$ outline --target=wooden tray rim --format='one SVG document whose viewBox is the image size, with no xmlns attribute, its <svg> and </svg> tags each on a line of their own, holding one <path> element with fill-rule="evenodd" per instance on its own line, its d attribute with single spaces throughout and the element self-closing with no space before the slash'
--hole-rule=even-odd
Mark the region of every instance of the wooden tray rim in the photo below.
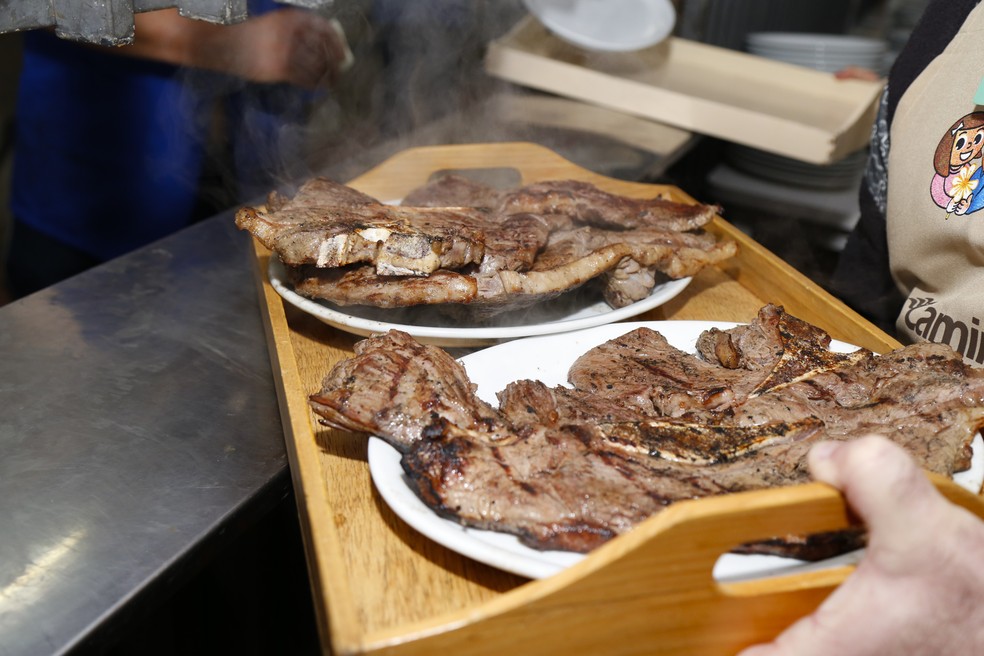
<svg viewBox="0 0 984 656">
<path fill-rule="evenodd" d="M 706 528 L 706 523 L 730 516 L 734 531 L 724 540 L 701 536 L 717 554 L 733 544 L 738 532 L 756 540 L 763 529 L 803 517 L 805 530 L 829 530 L 847 525 L 850 520 L 840 496 L 827 486 L 814 484 L 679 503 L 641 525 L 638 529 L 602 547 L 581 563 L 549 579 L 529 582 L 476 608 L 468 608 L 426 621 L 369 634 L 363 632 L 349 602 L 356 587 L 333 564 L 344 562 L 339 536 L 330 521 L 314 521 L 312 512 L 330 516 L 333 505 L 322 484 L 306 396 L 303 392 L 282 300 L 268 283 L 266 261 L 270 253 L 255 241 L 254 264 L 277 385 L 288 452 L 313 583 L 314 599 L 323 643 L 338 654 L 424 654 L 465 644 L 473 647 L 480 636 L 489 646 L 466 653 L 491 653 L 501 647 L 502 640 L 494 637 L 540 621 L 541 634 L 551 625 L 539 616 L 558 604 L 573 603 L 605 587 L 609 579 L 626 582 L 641 572 L 667 566 L 652 544 Z M 676 188 L 614 180 L 580 168 L 539 145 L 522 142 L 428 147 L 403 151 L 349 183 L 370 195 L 385 191 L 379 177 L 394 169 L 404 171 L 404 191 L 423 183 L 435 171 L 505 165 L 516 158 L 545 159 L 579 178 L 627 195 L 659 194 L 689 203 L 692 199 Z M 739 617 L 758 618 L 746 628 L 703 644 L 710 654 L 772 635 L 820 602 L 849 572 L 849 568 L 803 576 L 778 578 L 728 587 L 708 582 L 702 593 L 703 602 L 714 600 Z M 842 321 L 843 333 L 835 337 L 883 350 L 896 347 L 897 343 L 787 265 L 719 218 L 713 229 L 740 242 L 741 260 L 726 267 L 740 283 L 782 294 L 789 290 L 774 287 L 778 275 L 789 277 L 787 284 L 808 295 L 807 305 L 825 305 L 825 311 Z M 942 478 L 936 482 L 950 496 L 972 506 L 961 489 Z M 675 634 L 676 653 L 687 653 L 695 644 Z M 741 270 L 750 262 L 766 268 L 752 276 Z M 790 611 L 766 618 L 778 601 Z M 570 627 L 555 626 L 553 637 L 571 632 Z M 689 603 L 672 602 L 679 607 L 696 610 L 692 597 Z M 625 636 L 645 629 L 630 625 Z M 611 599 L 607 603 L 624 606 L 627 601 Z M 641 604 L 640 599 L 630 597 L 629 604 Z"/>
</svg>

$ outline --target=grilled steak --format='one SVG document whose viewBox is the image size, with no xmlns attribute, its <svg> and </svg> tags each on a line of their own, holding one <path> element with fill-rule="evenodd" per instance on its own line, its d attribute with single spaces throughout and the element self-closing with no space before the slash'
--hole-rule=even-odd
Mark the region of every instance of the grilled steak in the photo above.
<svg viewBox="0 0 984 656">
<path fill-rule="evenodd" d="M 245 207 L 236 212 L 237 227 L 248 230 L 268 248 L 276 252 L 284 263 L 289 266 L 312 265 L 322 268 L 338 267 L 361 262 L 373 263 L 380 274 L 397 275 L 427 274 L 441 268 L 456 268 L 480 262 L 485 252 L 485 230 L 490 225 L 487 214 L 478 210 L 453 208 L 407 210 L 382 204 L 345 186 L 323 179 L 314 179 L 304 184 L 290 201 L 276 196 L 273 210 Z"/>
<path fill-rule="evenodd" d="M 473 273 L 439 270 L 427 277 L 411 278 L 381 275 L 368 266 L 324 270 L 314 267 L 295 268 L 290 274 L 295 289 L 301 294 L 327 300 L 340 305 L 366 304 L 381 307 L 401 307 L 417 305 L 463 303 L 468 304 L 477 318 L 489 317 L 501 311 L 525 308 L 578 288 L 596 277 L 618 268 L 621 262 L 631 261 L 643 266 L 654 266 L 668 272 L 673 279 L 692 276 L 705 266 L 732 256 L 735 251 L 733 242 L 716 242 L 685 234 L 671 235 L 664 234 L 640 235 L 635 243 L 587 228 L 558 233 L 538 256 L 531 268 L 521 271 L 504 268 L 487 272 L 480 270 Z M 651 291 L 651 286 L 645 289 L 645 296 Z M 619 299 L 628 302 L 639 299 Z"/>
<path fill-rule="evenodd" d="M 486 439 L 499 440 L 509 432 L 499 412 L 478 398 L 461 364 L 439 348 L 421 345 L 404 332 L 391 331 L 388 335 L 365 339 L 355 345 L 354 357 L 337 364 L 324 380 L 322 392 L 312 396 L 310 401 L 315 412 L 325 418 L 327 424 L 347 430 L 384 435 L 389 443 L 405 452 L 433 431 L 436 422 L 455 431 L 472 432 Z"/>
<path fill-rule="evenodd" d="M 624 399 L 662 415 L 679 416 L 704 410 L 723 411 L 744 403 L 748 399 L 809 372 L 815 373 L 841 364 L 856 363 L 871 357 L 871 353 L 863 349 L 850 354 L 835 353 L 828 349 L 831 339 L 825 332 L 790 315 L 772 304 L 761 309 L 754 323 L 727 331 L 709 329 L 697 341 L 698 358 L 672 347 L 662 336 L 644 328 L 629 333 L 585 353 L 572 366 L 568 379 L 576 388 L 616 399 Z"/>
<path fill-rule="evenodd" d="M 534 183 L 513 191 L 503 191 L 454 175 L 446 175 L 408 194 L 401 204 L 424 207 L 470 207 L 481 208 L 500 215 L 527 213 L 542 215 L 565 215 L 579 224 L 611 229 L 651 228 L 672 231 L 691 231 L 708 224 L 721 209 L 715 206 L 683 204 L 657 197 L 648 199 L 635 199 L 608 193 L 589 183 L 572 180 L 549 181 Z"/>
<path fill-rule="evenodd" d="M 461 367 L 443 350 L 418 344 L 397 331 L 360 342 L 355 357 L 336 366 L 310 403 L 328 425 L 380 435 L 403 452 L 403 465 L 411 485 L 436 512 L 468 525 L 513 533 L 534 548 L 588 551 L 677 500 L 808 481 L 805 456 L 812 444 L 821 439 L 851 439 L 876 431 L 902 444 L 923 467 L 947 476 L 969 466 L 970 441 L 984 423 L 984 370 L 969 367 L 947 346 L 923 344 L 906 347 L 886 355 L 823 353 L 830 336 L 770 305 L 748 326 L 704 333 L 699 340 L 711 354 L 719 351 L 712 345 L 729 339 L 727 367 L 674 349 L 658 332 L 639 329 L 585 353 L 570 370 L 571 387 L 549 387 L 537 381 L 516 381 L 500 392 L 498 409 L 477 398 Z M 858 532 L 807 539 L 782 536 L 770 542 L 745 545 L 741 550 L 810 557 L 830 556 L 830 549 L 858 546 Z M 793 354 L 799 352 L 807 364 L 797 365 Z"/>
<path fill-rule="evenodd" d="M 735 255 L 736 244 L 718 240 L 699 228 L 712 219 L 717 207 L 679 204 L 657 198 L 639 201 L 608 194 L 588 184 L 572 181 L 538 183 L 508 193 L 450 176 L 409 194 L 401 207 L 388 206 L 343 185 L 322 178 L 306 181 L 292 198 L 272 193 L 265 208 L 243 207 L 237 214 L 235 222 L 280 256 L 298 293 L 342 305 L 369 305 L 386 308 L 431 305 L 466 309 L 472 318 L 483 320 L 501 312 L 527 307 L 578 288 L 591 279 L 604 277 L 603 296 L 613 307 L 622 307 L 648 296 L 657 282 L 691 276 L 704 267 Z"/>
<path fill-rule="evenodd" d="M 590 184 L 572 180 L 539 182 L 512 192 L 498 190 L 460 176 L 446 175 L 412 192 L 404 200 L 402 204 L 431 207 L 467 206 L 484 209 L 501 215 L 523 212 L 539 215 L 562 215 L 570 218 L 574 223 L 603 229 L 592 234 L 592 239 L 623 240 L 627 238 L 625 229 L 645 229 L 634 235 L 635 239 L 654 239 L 652 232 L 677 233 L 697 230 L 711 221 L 720 208 L 706 205 L 687 205 L 659 198 L 638 200 L 607 193 Z M 658 282 L 693 274 L 674 273 L 658 266 L 646 266 L 631 258 L 623 258 L 618 266 L 605 272 L 602 293 L 606 302 L 614 308 L 623 307 L 648 296 Z M 708 234 L 691 232 L 689 237 L 702 237 L 701 249 L 711 248 L 714 240 Z M 667 243 L 673 243 L 673 237 L 668 237 Z M 572 239 L 569 234 L 561 239 Z"/>
<path fill-rule="evenodd" d="M 438 178 L 409 192 L 400 203 L 405 206 L 420 207 L 471 207 L 492 211 L 500 206 L 503 196 L 508 192 L 472 180 L 463 176 L 449 174 Z"/>
<path fill-rule="evenodd" d="M 768 485 L 754 471 L 774 459 L 781 465 L 789 465 L 798 459 L 783 456 L 790 448 L 805 449 L 806 442 L 796 442 L 797 433 L 787 433 L 789 443 L 762 448 L 746 459 L 731 461 L 712 468 L 639 453 L 636 445 L 610 438 L 582 423 L 558 429 L 525 426 L 506 444 L 496 444 L 480 436 L 442 431 L 425 440 L 403 457 L 404 469 L 423 500 L 438 513 L 471 526 L 514 533 L 525 543 L 540 549 L 557 549 L 586 552 L 625 531 L 675 501 L 749 488 L 744 485 L 752 478 L 758 488 Z M 777 481 L 788 482 L 795 472 L 782 472 L 771 463 L 767 468 Z"/>
<path fill-rule="evenodd" d="M 724 331 L 713 329 L 706 332 L 697 340 L 696 350 L 706 361 L 715 363 L 727 368 L 768 372 L 749 395 L 753 396 L 781 384 L 793 381 L 800 375 L 837 366 L 846 363 L 858 362 L 872 355 L 863 349 L 850 354 L 843 354 L 829 350 L 831 339 L 826 332 L 784 312 L 780 307 L 770 304 L 761 309 L 755 321 L 747 325 Z"/>
</svg>

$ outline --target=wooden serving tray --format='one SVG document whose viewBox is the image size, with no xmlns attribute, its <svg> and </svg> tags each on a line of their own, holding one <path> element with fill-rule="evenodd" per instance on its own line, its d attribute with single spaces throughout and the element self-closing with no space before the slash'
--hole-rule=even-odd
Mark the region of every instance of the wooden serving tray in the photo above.
<svg viewBox="0 0 984 656">
<path fill-rule="evenodd" d="M 356 338 L 283 304 L 266 277 L 270 253 L 256 242 L 256 269 L 292 474 L 298 500 L 317 616 L 326 654 L 499 654 L 506 650 L 525 653 L 686 654 L 731 655 L 744 646 L 773 637 L 791 622 L 813 610 L 852 569 L 846 568 L 724 585 L 714 581 L 711 571 L 718 557 L 738 544 L 779 534 L 828 531 L 849 525 L 842 497 L 826 485 L 813 484 L 678 503 L 594 552 L 578 564 L 548 579 L 531 581 L 470 560 L 421 536 L 395 516 L 377 494 L 368 474 L 366 437 L 323 428 L 306 403 L 334 362 L 350 355 Z M 883 352 L 897 343 L 725 221 L 717 219 L 712 229 L 739 242 L 741 252 L 734 260 L 702 272 L 679 297 L 635 320 L 684 319 L 749 322 L 766 302 L 782 303 L 788 311 L 828 330 L 835 338 Z M 525 142 L 418 148 L 402 152 L 349 183 L 377 198 L 399 198 L 437 172 L 466 169 L 505 168 L 518 170 L 523 182 L 574 177 L 624 195 L 694 201 L 676 188 L 618 181 L 582 169 L 541 147 Z M 969 507 L 980 501 L 948 481 L 936 479 L 945 492 Z"/>
</svg>

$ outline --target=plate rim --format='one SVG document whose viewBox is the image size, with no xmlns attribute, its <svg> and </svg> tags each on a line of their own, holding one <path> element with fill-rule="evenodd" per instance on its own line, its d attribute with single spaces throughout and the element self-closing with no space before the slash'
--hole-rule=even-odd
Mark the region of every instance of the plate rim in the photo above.
<svg viewBox="0 0 984 656">
<path fill-rule="evenodd" d="M 429 344 L 451 346 L 488 345 L 503 341 L 531 337 L 553 335 L 598 327 L 631 318 L 665 304 L 681 293 L 693 281 L 693 276 L 669 281 L 657 285 L 649 296 L 627 306 L 576 319 L 568 319 L 515 326 L 463 328 L 428 326 L 394 323 L 357 317 L 326 305 L 327 301 L 320 301 L 306 297 L 294 291 L 285 276 L 285 266 L 276 254 L 270 253 L 267 275 L 274 290 L 286 301 L 326 323 L 346 332 L 363 336 L 384 333 L 392 329 L 400 330 Z"/>
</svg>

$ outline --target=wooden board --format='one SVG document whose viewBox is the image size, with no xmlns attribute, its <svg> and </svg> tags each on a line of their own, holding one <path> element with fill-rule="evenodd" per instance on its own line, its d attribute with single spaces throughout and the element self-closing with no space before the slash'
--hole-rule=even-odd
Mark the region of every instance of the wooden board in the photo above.
<svg viewBox="0 0 984 656">
<path fill-rule="evenodd" d="M 530 581 L 464 558 L 417 534 L 392 513 L 373 488 L 368 471 L 365 438 L 321 427 L 306 403 L 332 365 L 349 354 L 356 339 L 282 303 L 266 277 L 269 253 L 257 243 L 255 263 L 294 484 L 298 499 L 315 604 L 326 654 L 496 654 L 521 648 L 526 653 L 685 654 L 733 654 L 743 646 L 769 638 L 812 609 L 850 572 L 846 569 L 719 586 L 710 574 L 716 559 L 736 544 L 781 533 L 821 531 L 847 526 L 848 518 L 841 497 L 826 485 L 814 484 L 679 503 L 601 548 L 579 564 L 545 580 Z M 765 302 L 775 302 L 846 341 L 882 352 L 897 346 L 896 342 L 724 221 L 716 220 L 713 230 L 738 240 L 742 252 L 732 263 L 703 271 L 677 299 L 636 319 L 681 319 L 749 321 Z M 421 148 L 402 152 L 351 182 L 354 187 L 380 198 L 399 198 L 440 170 L 517 168 L 523 182 L 576 177 L 614 192 L 639 197 L 659 195 L 682 201 L 693 200 L 676 188 L 617 181 L 580 168 L 541 147 L 523 142 Z M 970 507 L 979 501 L 946 481 L 937 480 L 946 492 Z"/>
<path fill-rule="evenodd" d="M 694 139 L 694 133 L 665 124 L 596 105 L 566 98 L 534 93 L 501 93 L 490 98 L 488 108 L 490 113 L 506 123 L 531 124 L 603 136 L 644 151 L 666 157 L 672 157 Z"/>
<path fill-rule="evenodd" d="M 626 53 L 605 53 L 582 50 L 553 35 L 533 17 L 528 17 L 487 48 L 485 67 L 490 74 L 513 83 L 594 104 L 811 163 L 827 164 L 868 145 L 883 81 L 837 80 L 832 74 L 673 36 L 650 48 Z"/>
</svg>

